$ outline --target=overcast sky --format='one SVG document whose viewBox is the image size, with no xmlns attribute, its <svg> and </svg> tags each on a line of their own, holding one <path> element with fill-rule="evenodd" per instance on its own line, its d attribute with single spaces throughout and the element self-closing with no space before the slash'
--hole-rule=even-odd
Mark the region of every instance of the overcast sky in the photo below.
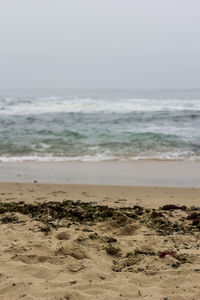
<svg viewBox="0 0 200 300">
<path fill-rule="evenodd" d="M 200 0 L 195 0 L 0 0 L 0 88 L 149 88 L 200 88 Z"/>
</svg>

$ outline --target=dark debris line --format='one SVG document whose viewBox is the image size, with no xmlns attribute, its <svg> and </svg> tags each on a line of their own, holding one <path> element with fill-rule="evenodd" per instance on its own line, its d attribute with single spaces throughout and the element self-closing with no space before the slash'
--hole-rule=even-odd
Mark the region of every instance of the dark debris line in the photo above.
<svg viewBox="0 0 200 300">
<path fill-rule="evenodd" d="M 20 213 L 28 216 L 33 219 L 41 222 L 50 227 L 59 227 L 59 224 L 54 222 L 60 220 L 67 220 L 72 222 L 87 223 L 93 224 L 96 222 L 103 222 L 107 220 L 121 220 L 121 222 L 132 221 L 138 221 L 143 224 L 156 230 L 157 233 L 161 235 L 168 235 L 177 232 L 181 234 L 191 234 L 192 232 L 200 230 L 200 207 L 193 207 L 187 208 L 186 206 L 166 205 L 157 210 L 153 209 L 145 209 L 140 206 L 117 208 L 99 205 L 94 205 L 90 203 L 84 203 L 79 201 L 75 202 L 68 200 L 61 202 L 48 202 L 31 204 L 27 204 L 23 202 L 15 203 L 17 202 L 7 203 L 0 203 L 0 209 L 1 221 L 2 223 L 17 222 L 16 216 L 6 216 L 5 213 Z M 185 217 L 182 216 L 178 218 L 178 221 L 174 222 L 172 220 L 174 216 L 173 213 L 177 210 L 181 210 L 185 213 Z"/>
</svg>

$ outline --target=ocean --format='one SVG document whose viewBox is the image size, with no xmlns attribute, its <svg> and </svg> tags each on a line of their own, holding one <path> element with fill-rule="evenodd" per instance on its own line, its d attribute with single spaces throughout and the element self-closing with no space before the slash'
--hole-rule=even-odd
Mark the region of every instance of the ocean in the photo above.
<svg viewBox="0 0 200 300">
<path fill-rule="evenodd" d="M 23 90 L 0 90 L 0 162 L 7 162 L 33 160 L 40 161 L 92 161 L 125 160 L 200 160 L 200 90 L 65 90 L 43 90 L 39 91 Z"/>
</svg>

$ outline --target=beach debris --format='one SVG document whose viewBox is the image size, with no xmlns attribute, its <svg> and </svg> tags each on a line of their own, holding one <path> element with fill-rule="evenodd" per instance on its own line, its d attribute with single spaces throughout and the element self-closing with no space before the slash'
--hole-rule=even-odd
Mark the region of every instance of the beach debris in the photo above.
<svg viewBox="0 0 200 300">
<path fill-rule="evenodd" d="M 105 251 L 106 249 L 107 254 L 114 256 L 116 256 L 120 254 L 121 250 L 120 248 L 112 246 L 113 245 L 108 245 L 110 246 L 105 247 Z"/>
<path fill-rule="evenodd" d="M 99 235 L 97 234 L 99 233 L 93 233 L 89 235 L 89 237 L 91 240 L 95 240 L 100 239 Z"/>
<path fill-rule="evenodd" d="M 154 211 L 151 213 L 151 217 L 154 218 L 161 218 L 165 216 L 160 212 Z"/>
<path fill-rule="evenodd" d="M 175 257 L 175 255 L 174 251 L 170 250 L 166 250 L 161 252 L 160 251 L 159 258 L 163 258 L 167 255 L 174 257 Z"/>
<path fill-rule="evenodd" d="M 154 209 L 145 210 L 142 206 L 126 207 L 109 207 L 106 205 L 94 205 L 90 203 L 77 201 L 65 200 L 61 202 L 52 201 L 48 202 L 27 203 L 21 202 L 22 203 L 12 202 L 7 203 L 1 202 L 0 205 L 1 222 L 17 222 L 17 220 L 12 218 L 3 218 L 8 214 L 19 213 L 27 216 L 35 220 L 43 223 L 45 225 L 41 229 L 47 235 L 51 228 L 68 227 L 76 223 L 87 225 L 82 230 L 86 232 L 92 232 L 91 226 L 98 222 L 102 222 L 109 221 L 109 226 L 121 230 L 121 234 L 128 235 L 133 234 L 139 224 L 142 224 L 150 228 L 155 230 L 157 234 L 165 236 L 166 235 L 170 235 L 175 233 L 188 234 L 192 232 L 199 231 L 200 227 L 200 214 L 197 210 L 193 211 L 189 207 L 186 211 L 184 206 L 179 206 L 170 204 L 162 207 L 167 210 L 161 211 L 157 211 Z M 180 216 L 174 215 L 172 211 L 176 209 L 184 209 L 184 216 L 181 212 Z M 186 221 L 192 220 L 192 224 Z M 176 218 L 173 223 L 174 216 Z"/>
<path fill-rule="evenodd" d="M 185 255 L 181 254 L 178 254 L 171 250 L 166 250 L 159 253 L 159 258 L 165 258 L 166 255 L 168 255 L 176 259 L 181 263 L 190 263 L 190 262 Z M 178 266 L 180 265 L 177 265 L 174 267 Z"/>
<path fill-rule="evenodd" d="M 144 210 L 144 208 L 140 206 L 136 205 L 132 208 L 135 210 L 136 215 L 142 216 L 141 215 L 143 214 Z"/>
<path fill-rule="evenodd" d="M 153 249 L 144 247 L 146 248 L 144 249 L 135 249 L 135 250 L 131 252 L 127 252 L 125 256 L 119 256 L 118 259 L 113 260 L 113 265 L 112 270 L 115 272 L 140 272 L 144 271 L 144 268 L 137 265 L 147 256 L 156 256 L 156 253 Z M 151 266 L 147 266 L 147 269 L 151 269 L 152 268 Z"/>
<path fill-rule="evenodd" d="M 200 226 L 200 217 L 199 219 L 193 220 L 192 225 L 193 226 L 198 226 L 200 230 L 199 224 Z"/>
<path fill-rule="evenodd" d="M 9 223 L 18 223 L 19 221 L 18 217 L 12 214 L 6 213 L 8 214 L 6 214 L 1 218 L 1 222 L 4 224 Z"/>
<path fill-rule="evenodd" d="M 89 228 L 86 227 L 81 230 L 84 232 L 93 232 L 93 230 Z"/>
<path fill-rule="evenodd" d="M 136 249 L 135 248 L 134 253 L 135 256 L 140 255 L 144 255 L 155 256 L 156 254 L 156 252 L 152 249 Z"/>
<path fill-rule="evenodd" d="M 172 204 L 168 204 L 161 207 L 162 210 L 184 210 L 184 211 L 188 208 L 185 206 L 179 206 Z"/>
<path fill-rule="evenodd" d="M 117 239 L 113 237 L 111 237 L 103 236 L 102 239 L 103 242 L 109 243 L 113 243 L 117 242 Z"/>
<path fill-rule="evenodd" d="M 118 228 L 123 227 L 127 224 L 131 223 L 131 220 L 124 214 L 117 214 L 115 217 L 114 215 L 110 222 L 110 225 L 113 227 Z"/>
<path fill-rule="evenodd" d="M 200 230 L 200 213 L 194 212 L 192 213 L 191 213 L 187 216 L 187 220 L 192 220 L 192 226 L 197 226 Z"/>
<path fill-rule="evenodd" d="M 42 226 L 39 226 L 40 230 L 40 231 L 44 232 L 45 235 L 48 235 L 51 230 L 50 226 L 48 225 L 50 224 L 46 224 Z"/>
<path fill-rule="evenodd" d="M 144 270 L 145 269 L 140 267 L 136 270 L 139 272 L 143 272 Z"/>
<path fill-rule="evenodd" d="M 192 213 L 187 216 L 187 220 L 193 220 L 200 219 L 200 213 L 195 212 L 193 213 Z"/>
<path fill-rule="evenodd" d="M 179 261 L 177 262 L 172 264 L 173 269 L 174 268 L 178 268 L 181 264 Z"/>
<path fill-rule="evenodd" d="M 188 210 L 193 211 L 200 211 L 200 207 L 195 206 L 191 206 Z"/>
</svg>

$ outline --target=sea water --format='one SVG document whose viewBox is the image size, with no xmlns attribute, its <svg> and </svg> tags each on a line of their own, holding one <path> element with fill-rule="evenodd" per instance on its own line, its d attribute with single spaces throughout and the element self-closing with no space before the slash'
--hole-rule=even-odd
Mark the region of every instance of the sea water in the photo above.
<svg viewBox="0 0 200 300">
<path fill-rule="evenodd" d="M 200 160 L 200 90 L 44 90 L 40 91 L 22 90 L 1 90 L 0 95 L 0 162 L 33 160 L 44 161 L 89 161 L 153 159 L 160 160 Z"/>
</svg>

